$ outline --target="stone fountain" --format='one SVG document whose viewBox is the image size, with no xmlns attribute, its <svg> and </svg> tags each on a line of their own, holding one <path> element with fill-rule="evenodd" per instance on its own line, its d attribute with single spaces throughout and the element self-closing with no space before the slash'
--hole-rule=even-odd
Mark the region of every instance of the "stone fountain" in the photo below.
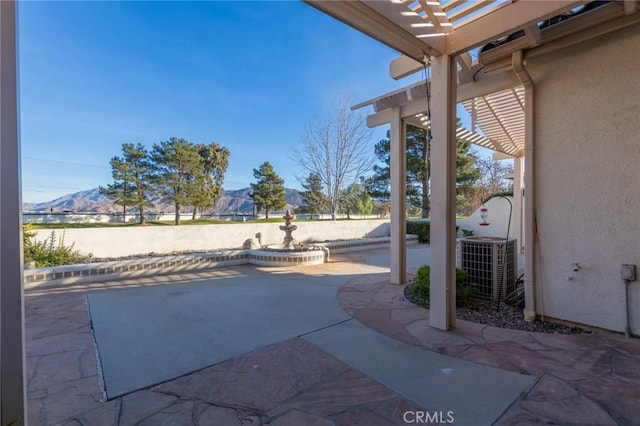
<svg viewBox="0 0 640 426">
<path fill-rule="evenodd" d="M 291 221 L 294 217 L 289 210 L 286 210 L 285 216 L 282 218 L 285 219 L 285 225 L 279 226 L 279 229 L 285 232 L 285 237 L 283 243 L 283 249 L 288 250 L 295 250 L 294 242 L 294 238 L 292 236 L 292 232 L 296 230 L 297 226 L 292 224 Z"/>
<path fill-rule="evenodd" d="M 294 239 L 292 235 L 293 231 L 297 230 L 297 225 L 291 224 L 295 216 L 287 209 L 283 217 L 285 224 L 279 226 L 279 229 L 286 233 L 282 244 L 271 244 L 263 246 L 259 249 L 255 250 L 250 250 L 250 263 L 265 266 L 276 266 L 311 265 L 320 264 L 328 261 L 329 255 L 327 248 L 318 246 L 305 246 Z"/>
</svg>

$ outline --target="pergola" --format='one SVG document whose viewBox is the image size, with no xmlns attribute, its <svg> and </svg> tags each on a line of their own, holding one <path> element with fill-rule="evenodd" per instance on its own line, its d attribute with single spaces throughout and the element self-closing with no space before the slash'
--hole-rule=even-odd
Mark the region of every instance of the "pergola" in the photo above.
<svg viewBox="0 0 640 426">
<path fill-rule="evenodd" d="M 581 9 L 585 1 L 364 0 L 334 1 L 305 0 L 308 4 L 363 32 L 403 54 L 389 65 L 391 77 L 400 78 L 429 66 L 431 75 L 429 95 L 433 141 L 432 195 L 431 326 L 446 330 L 455 325 L 455 139 L 463 137 L 516 159 L 515 188 L 522 188 L 523 174 L 528 186 L 524 206 L 524 240 L 526 244 L 526 317 L 535 316 L 535 256 L 533 214 L 535 192 L 531 186 L 534 181 L 534 85 L 526 69 L 526 60 L 640 22 L 639 1 L 593 2 Z M 21 224 L 16 1 L 0 1 L 0 10 L 0 381 L 1 424 L 26 422 L 25 389 L 24 329 L 21 248 Z M 371 100 L 375 113 L 368 118 L 370 126 L 391 123 L 392 229 L 392 282 L 406 282 L 405 218 L 405 149 L 404 126 L 408 122 L 424 126 L 427 87 L 421 83 Z M 485 137 L 456 130 L 456 105 L 460 101 L 468 109 Z M 475 49 L 506 36 L 504 41 L 478 54 L 476 61 L 471 54 Z"/>
<path fill-rule="evenodd" d="M 497 158 L 515 158 L 514 188 L 515 228 L 524 230 L 519 234 L 520 246 L 525 242 L 525 317 L 532 320 L 536 314 L 536 251 L 534 233 L 535 90 L 534 83 L 526 68 L 526 60 L 640 22 L 639 1 L 629 0 L 611 2 L 498 0 L 493 1 L 441 0 L 380 0 L 338 1 L 304 0 L 308 4 L 402 53 L 390 65 L 390 77 L 397 79 L 430 67 L 430 87 L 424 81 L 375 98 L 356 106 L 372 105 L 375 113 L 368 117 L 368 126 L 375 126 L 389 123 L 391 131 L 391 282 L 399 284 L 406 282 L 405 191 L 406 183 L 405 142 L 405 123 L 430 127 L 432 132 L 431 245 L 431 284 L 430 325 L 446 331 L 455 326 L 455 246 L 456 242 L 455 203 L 455 140 L 460 137 L 498 152 Z M 472 116 L 473 130 L 456 129 L 456 103 L 462 103 Z M 525 181 L 528 185 L 526 198 L 522 187 Z M 479 127 L 484 137 L 474 132 Z M 431 117 L 424 117 L 428 109 Z"/>
</svg>

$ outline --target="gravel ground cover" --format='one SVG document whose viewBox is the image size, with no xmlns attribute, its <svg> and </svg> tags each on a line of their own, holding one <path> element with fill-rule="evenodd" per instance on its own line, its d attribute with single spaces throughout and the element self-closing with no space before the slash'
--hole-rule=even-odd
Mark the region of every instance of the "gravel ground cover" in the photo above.
<svg viewBox="0 0 640 426">
<path fill-rule="evenodd" d="M 522 308 L 510 305 L 503 302 L 499 304 L 493 301 L 473 299 L 458 307 L 456 311 L 456 317 L 459 319 L 492 326 L 519 330 L 524 331 L 563 334 L 572 334 L 591 333 L 591 331 L 583 328 L 546 321 L 525 321 L 522 312 Z M 404 292 L 406 299 L 421 306 L 425 306 L 425 303 L 411 293 L 413 284 L 410 284 L 405 287 Z"/>
</svg>

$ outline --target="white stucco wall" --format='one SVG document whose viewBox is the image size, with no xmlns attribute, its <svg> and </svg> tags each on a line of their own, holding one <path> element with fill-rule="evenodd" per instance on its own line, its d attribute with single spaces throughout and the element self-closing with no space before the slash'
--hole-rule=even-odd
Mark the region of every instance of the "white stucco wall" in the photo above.
<svg viewBox="0 0 640 426">
<path fill-rule="evenodd" d="M 527 67 L 536 84 L 536 196 L 541 264 L 540 282 L 543 289 L 542 311 L 545 315 L 619 331 L 624 329 L 623 283 L 620 275 L 621 263 L 640 264 L 640 24 L 529 61 Z M 640 281 L 630 284 L 631 332 L 640 336 Z M 578 261 L 583 269 L 574 273 L 571 268 Z"/>
<path fill-rule="evenodd" d="M 484 205 L 487 209 L 488 213 L 487 226 L 479 225 L 482 221 L 480 207 L 467 218 L 456 221 L 460 229 L 460 235 L 462 235 L 462 230 L 469 230 L 473 231 L 475 236 L 488 236 L 505 238 L 508 227 L 509 229 L 509 238 L 517 238 L 518 233 L 515 227 L 515 210 L 510 216 L 510 206 L 509 201 L 513 203 L 513 197 L 504 198 L 500 197 L 494 197 L 486 202 Z M 509 220 L 511 215 L 511 223 L 509 227 Z"/>
<path fill-rule="evenodd" d="M 240 224 L 163 226 L 116 227 L 69 229 L 54 229 L 57 239 L 64 237 L 66 245 L 74 244 L 74 248 L 84 254 L 90 253 L 99 258 L 151 253 L 164 254 L 176 251 L 199 250 L 213 250 L 235 248 L 241 248 L 245 240 L 254 237 L 257 232 L 262 233 L 262 244 L 282 244 L 285 233 L 278 229 L 279 223 L 251 224 Z M 292 235 L 300 242 L 351 239 L 389 236 L 390 229 L 388 220 L 353 220 L 349 221 L 293 221 L 299 227 Z M 50 236 L 53 230 L 38 230 L 36 238 L 42 240 Z"/>
</svg>

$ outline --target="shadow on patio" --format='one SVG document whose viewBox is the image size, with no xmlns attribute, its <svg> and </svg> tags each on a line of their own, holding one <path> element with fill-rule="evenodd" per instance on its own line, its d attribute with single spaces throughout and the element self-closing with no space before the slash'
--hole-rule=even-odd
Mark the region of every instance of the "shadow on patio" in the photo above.
<svg viewBox="0 0 640 426">
<path fill-rule="evenodd" d="M 303 269 L 289 268 L 265 269 L 245 267 L 99 284 L 65 290 L 55 289 L 27 291 L 26 303 L 29 425 L 78 424 L 101 425 L 164 424 L 232 425 L 252 424 L 295 425 L 393 425 L 416 421 L 416 412 L 428 412 L 446 422 L 450 413 L 456 424 L 519 424 L 527 421 L 572 424 L 633 424 L 640 416 L 640 367 L 640 345 L 637 339 L 627 340 L 614 333 L 602 332 L 591 335 L 569 336 L 518 332 L 459 321 L 457 330 L 444 333 L 428 327 L 428 312 L 403 299 L 402 287 L 388 284 L 388 270 L 383 267 L 387 249 L 334 258 L 331 263 Z M 136 350 L 149 350 L 135 369 L 125 370 L 124 378 L 137 375 L 138 369 L 168 365 L 182 354 L 197 354 L 206 350 L 203 339 L 187 339 L 178 351 L 168 342 L 166 360 L 158 364 L 154 352 L 163 351 L 162 345 L 146 348 L 150 324 L 159 324 L 151 340 L 169 342 L 178 329 L 170 329 L 162 338 L 163 316 L 172 313 L 161 303 L 155 317 L 144 315 L 144 308 L 152 315 L 155 296 L 135 298 L 175 287 L 187 291 L 211 285 L 228 287 L 232 298 L 223 300 L 230 310 L 243 308 L 241 321 L 250 331 L 225 344 L 226 349 L 240 343 L 233 353 L 203 361 L 188 374 L 178 372 L 169 378 L 161 376 L 142 390 L 116 392 L 105 402 L 102 373 L 98 368 L 87 298 L 115 303 L 109 316 L 107 303 L 103 307 L 109 327 L 114 360 L 132 348 L 117 345 L 143 343 Z M 272 305 L 285 296 L 276 289 L 279 281 L 311 289 L 325 286 L 327 291 L 313 294 L 334 294 L 333 303 L 347 312 L 327 313 L 328 323 L 305 325 L 289 317 L 280 322 L 266 314 L 258 300 L 268 300 Z M 486 398 L 494 411 L 479 412 L 474 423 L 473 386 L 487 386 Z M 332 310 L 330 297 L 316 303 L 306 299 L 297 316 Z M 517 384 L 509 397 L 500 396 L 501 382 L 485 383 L 493 377 L 505 378 L 504 385 Z M 410 259 L 425 259 L 425 246 L 410 249 Z M 218 323 L 209 328 L 219 334 L 225 325 Z M 460 383 L 446 380 L 468 380 L 469 388 L 460 387 Z M 262 338 L 274 329 L 281 331 L 268 340 Z M 472 374 L 455 376 L 465 368 L 474 369 Z M 192 332 L 190 323 L 182 324 L 184 334 Z M 284 300 L 274 308 L 286 309 L 288 301 Z M 204 292 L 193 300 L 203 304 Z M 261 287 L 277 290 L 260 293 Z M 251 290 L 243 295 L 241 287 Z"/>
</svg>

